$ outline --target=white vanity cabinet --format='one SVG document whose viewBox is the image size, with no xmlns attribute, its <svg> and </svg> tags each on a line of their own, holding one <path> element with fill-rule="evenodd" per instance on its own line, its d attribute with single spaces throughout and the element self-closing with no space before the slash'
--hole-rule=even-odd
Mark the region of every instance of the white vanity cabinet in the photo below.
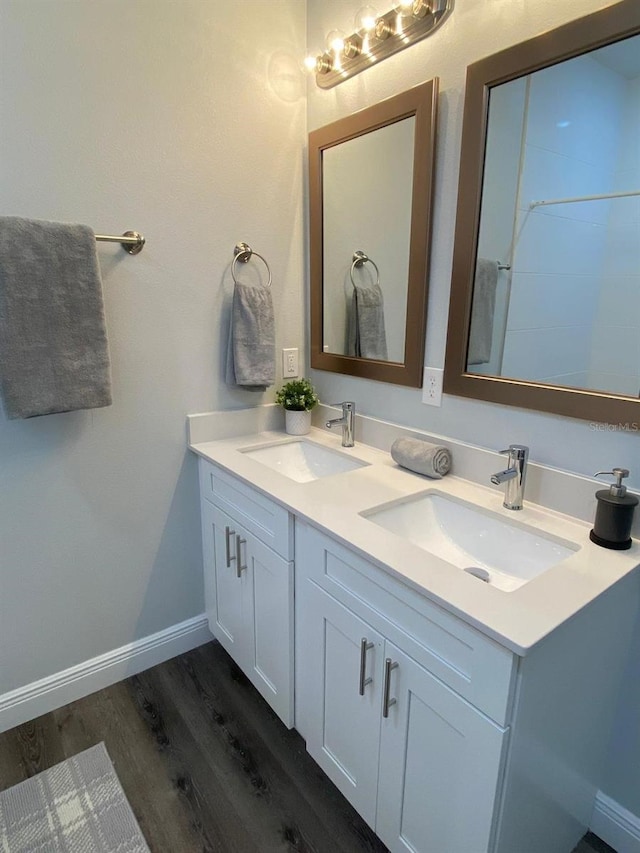
<svg viewBox="0 0 640 853">
<path fill-rule="evenodd" d="M 279 505 L 207 462 L 200 459 L 200 476 L 206 611 L 210 630 L 288 727 L 293 725 L 293 525 L 288 512 Z"/>
<path fill-rule="evenodd" d="M 506 730 L 486 718 L 385 637 L 309 580 L 308 587 L 299 594 L 307 599 L 306 618 L 302 632 L 307 636 L 306 663 L 310 676 L 305 700 L 307 719 L 307 750 L 392 851 L 481 851 L 488 847 Z"/>
<path fill-rule="evenodd" d="M 477 708 L 440 679 L 458 681 L 481 702 L 488 701 L 478 683 L 489 679 L 501 700 L 487 703 L 502 720 L 507 715 L 513 674 L 513 655 L 433 605 L 415 611 L 409 590 L 396 589 L 404 599 L 394 596 L 394 581 L 381 588 L 369 579 L 375 568 L 322 533 L 300 523 L 297 530 L 299 572 L 297 593 L 298 643 L 306 658 L 298 671 L 297 727 L 303 729 L 308 751 L 392 851 L 476 853 L 490 849 L 495 806 L 508 729 Z"/>
<path fill-rule="evenodd" d="M 303 522 L 296 521 L 296 723 L 312 756 L 394 853 L 541 853 L 569 853 L 589 825 L 602 768 L 620 675 L 637 607 L 638 579 L 630 576 L 607 591 L 522 657 L 462 621 L 331 536 Z"/>
<path fill-rule="evenodd" d="M 201 445 L 200 482 L 204 546 L 205 602 L 210 629 L 287 726 L 296 726 L 315 760 L 394 853 L 570 853 L 589 826 L 606 756 L 611 724 L 640 599 L 640 571 L 621 555 L 597 550 L 580 528 L 566 538 L 581 543 L 578 555 L 568 558 L 563 571 L 548 571 L 513 593 L 492 589 L 452 568 L 432 563 L 430 557 L 389 534 L 373 533 L 369 543 L 360 510 L 398 495 L 397 472 L 373 465 L 349 482 L 349 492 L 337 477 L 299 486 L 255 467 L 255 487 L 251 485 L 253 469 L 237 449 L 249 443 L 246 438 Z M 345 500 L 335 501 L 336 489 L 344 489 Z M 450 487 L 456 494 L 462 487 L 455 480 Z M 562 524 L 551 518 L 552 531 Z"/>
</svg>

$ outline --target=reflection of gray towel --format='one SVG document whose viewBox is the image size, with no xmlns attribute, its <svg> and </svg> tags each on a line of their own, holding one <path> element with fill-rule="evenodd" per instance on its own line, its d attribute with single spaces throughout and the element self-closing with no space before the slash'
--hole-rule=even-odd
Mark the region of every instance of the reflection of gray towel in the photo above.
<svg viewBox="0 0 640 853">
<path fill-rule="evenodd" d="M 0 378 L 6 413 L 12 419 L 111 405 L 110 367 L 100 278 L 93 230 L 85 226 L 3 217 L 0 221 Z"/>
<path fill-rule="evenodd" d="M 230 385 L 237 385 L 251 390 L 262 391 L 275 382 L 275 329 L 274 312 L 270 287 L 254 287 L 236 283 L 234 289 L 226 367 L 226 382 Z"/>
<path fill-rule="evenodd" d="M 382 291 L 378 283 L 367 287 L 353 285 L 353 294 L 348 319 L 347 346 L 347 355 L 371 359 L 388 360 L 384 315 L 384 304 Z"/>
<path fill-rule="evenodd" d="M 410 438 L 399 438 L 394 441 L 390 452 L 393 459 L 403 467 L 431 478 L 439 479 L 448 473 L 451 467 L 451 455 L 448 448 L 430 443 L 420 439 Z"/>
<path fill-rule="evenodd" d="M 467 365 L 488 363 L 491 356 L 496 290 L 498 277 L 498 263 L 494 261 L 478 258 L 477 262 L 473 294 Z"/>
</svg>

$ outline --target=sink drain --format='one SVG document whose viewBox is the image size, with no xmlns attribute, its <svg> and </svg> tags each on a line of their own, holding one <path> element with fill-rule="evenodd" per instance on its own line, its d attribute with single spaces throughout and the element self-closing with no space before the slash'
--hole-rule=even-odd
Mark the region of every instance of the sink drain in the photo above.
<svg viewBox="0 0 640 853">
<path fill-rule="evenodd" d="M 468 567 L 463 569 L 465 572 L 481 580 L 486 583 L 490 583 L 490 577 L 489 573 L 486 569 L 478 567 Z"/>
</svg>

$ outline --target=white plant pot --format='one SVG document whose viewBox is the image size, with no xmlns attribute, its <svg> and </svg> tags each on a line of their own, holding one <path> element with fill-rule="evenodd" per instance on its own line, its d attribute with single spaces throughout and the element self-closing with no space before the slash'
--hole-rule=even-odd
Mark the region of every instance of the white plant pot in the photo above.
<svg viewBox="0 0 640 853">
<path fill-rule="evenodd" d="M 311 425 L 311 411 L 295 411 L 285 410 L 285 422 L 286 432 L 291 435 L 304 435 L 310 432 Z"/>
</svg>

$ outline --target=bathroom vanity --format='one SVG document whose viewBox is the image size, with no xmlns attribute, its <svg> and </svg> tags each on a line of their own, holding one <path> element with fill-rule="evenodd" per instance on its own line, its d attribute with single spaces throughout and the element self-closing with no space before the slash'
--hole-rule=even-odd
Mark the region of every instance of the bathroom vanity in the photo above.
<svg viewBox="0 0 640 853">
<path fill-rule="evenodd" d="M 310 754 L 392 851 L 569 853 L 588 827 L 638 599 L 640 547 L 635 541 L 629 552 L 608 552 L 588 541 L 589 524 L 530 504 L 517 514 L 502 508 L 502 493 L 454 476 L 432 481 L 398 468 L 386 453 L 362 444 L 344 451 L 336 437 L 318 429 L 302 440 L 271 430 L 242 435 L 241 413 L 229 413 L 214 441 L 203 440 L 203 423 L 192 429 L 191 447 L 199 456 L 204 552 L 206 610 L 212 632 L 287 726 L 294 726 L 305 739 Z M 461 552 L 489 566 L 488 583 L 456 563 Z"/>
</svg>

